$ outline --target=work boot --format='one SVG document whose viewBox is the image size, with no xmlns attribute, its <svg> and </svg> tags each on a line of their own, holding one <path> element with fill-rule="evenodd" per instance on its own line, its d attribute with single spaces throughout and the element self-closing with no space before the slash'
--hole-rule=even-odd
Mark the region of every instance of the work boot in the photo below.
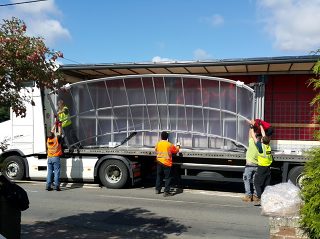
<svg viewBox="0 0 320 239">
<path fill-rule="evenodd" d="M 166 197 L 173 196 L 174 194 L 175 193 L 168 192 L 164 192 L 163 196 Z"/>
<path fill-rule="evenodd" d="M 259 198 L 254 202 L 254 206 L 261 206 L 261 199 Z"/>
<path fill-rule="evenodd" d="M 245 195 L 245 196 L 241 198 L 243 202 L 251 202 L 252 200 L 252 196 L 250 195 Z"/>
<path fill-rule="evenodd" d="M 155 190 L 155 194 L 161 194 L 161 190 Z"/>
<path fill-rule="evenodd" d="M 259 197 L 255 195 L 252 196 L 252 201 L 255 202 L 256 202 L 260 201 Z"/>
</svg>

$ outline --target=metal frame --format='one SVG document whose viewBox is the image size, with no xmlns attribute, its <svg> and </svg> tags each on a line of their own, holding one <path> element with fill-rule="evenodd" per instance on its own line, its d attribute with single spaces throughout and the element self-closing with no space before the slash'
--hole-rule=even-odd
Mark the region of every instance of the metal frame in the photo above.
<svg viewBox="0 0 320 239">
<path fill-rule="evenodd" d="M 254 117 L 254 90 L 248 86 L 244 85 L 238 85 L 236 81 L 217 77 L 213 77 L 193 75 L 173 74 L 146 74 L 144 75 L 136 75 L 120 76 L 96 79 L 78 82 L 70 85 L 72 88 L 76 88 L 82 85 L 85 85 L 84 89 L 86 89 L 89 96 L 92 107 L 90 110 L 81 112 L 79 110 L 79 101 L 77 106 L 74 107 L 76 112 L 71 118 L 76 117 L 77 120 L 87 118 L 89 116 L 82 116 L 89 112 L 95 111 L 95 119 L 96 124 L 99 124 L 98 115 L 99 111 L 108 109 L 111 111 L 113 120 L 117 127 L 117 131 L 111 128 L 111 132 L 103 132 L 99 135 L 95 129 L 96 134 L 96 135 L 89 137 L 87 133 L 83 132 L 86 138 L 80 140 L 84 146 L 86 141 L 95 137 L 95 142 L 98 142 L 98 137 L 109 135 L 113 135 L 121 133 L 126 133 L 127 137 L 131 132 L 142 132 L 142 139 L 144 136 L 144 132 L 155 132 L 159 134 L 161 131 L 166 130 L 175 133 L 177 139 L 178 135 L 191 134 L 192 138 L 196 136 L 204 136 L 208 138 L 207 143 L 207 148 L 210 148 L 210 138 L 219 138 L 223 140 L 223 145 L 225 145 L 225 140 L 232 141 L 247 148 L 247 142 L 240 142 L 238 136 L 238 131 L 240 124 L 240 119 L 247 120 Z M 230 138 L 221 129 L 221 135 L 209 134 L 209 126 L 206 131 L 205 120 L 207 120 L 207 124 L 209 124 L 209 120 L 204 118 L 205 116 L 204 111 L 215 111 L 220 113 L 220 126 L 224 127 L 222 115 L 224 112 L 234 116 L 235 122 L 235 138 Z M 219 82 L 219 108 L 204 106 L 203 99 L 203 80 L 215 81 Z M 95 108 L 90 90 L 87 85 L 97 83 L 98 82 L 104 82 L 106 93 L 110 102 L 110 106 Z M 194 105 L 186 104 L 185 87 L 185 79 L 195 79 L 199 80 L 200 94 L 201 101 L 199 105 Z M 226 109 L 222 109 L 221 98 L 221 82 L 232 84 L 236 87 L 235 90 L 235 112 Z M 173 103 L 169 102 L 169 98 L 167 94 L 168 89 L 165 78 L 176 78 L 181 80 L 181 87 L 183 100 L 182 104 Z M 128 103 L 121 105 L 115 105 L 111 98 L 107 83 L 111 81 L 122 81 L 125 93 L 126 101 Z M 243 88 L 251 93 L 252 106 L 251 115 L 241 115 L 238 111 L 238 88 Z M 126 81 L 132 79 L 132 78 L 141 80 L 141 85 L 142 89 L 138 89 L 142 93 L 137 92 L 137 97 L 144 97 L 145 104 L 130 104 L 127 88 Z M 176 123 L 177 127 L 173 130 L 169 116 L 170 118 L 169 106 L 177 107 L 177 112 L 179 107 L 184 108 L 187 130 L 182 130 L 178 129 L 178 118 Z M 132 111 L 134 107 L 142 107 L 143 111 L 146 107 L 148 119 L 145 119 L 150 123 L 150 128 L 147 129 L 137 130 L 134 121 Z M 192 112 L 192 128 L 189 129 L 187 109 L 199 109 L 202 113 L 202 132 L 194 131 L 193 126 L 194 116 Z M 148 103 L 143 82 L 143 78 L 151 78 L 155 100 L 155 103 L 150 104 Z M 115 109 L 124 109 L 127 113 L 127 125 L 126 129 L 120 129 L 115 114 Z M 157 90 L 155 82 L 155 78 L 162 80 L 162 84 L 164 88 L 164 103 L 159 103 L 159 100 L 157 96 Z M 157 110 L 158 120 L 158 127 L 155 129 L 152 128 L 149 109 L 150 106 L 154 106 Z M 167 109 L 166 122 L 166 126 L 161 124 L 161 113 L 159 107 L 164 107 Z M 70 92 L 72 101 L 76 106 L 75 96 Z M 133 128 L 130 128 L 128 124 L 128 120 L 131 120 Z M 194 148 L 193 138 L 191 141 L 192 148 Z M 96 129 L 103 129 L 98 125 L 96 125 Z M 171 92 L 175 88 L 170 88 Z M 57 93 L 59 92 L 52 92 L 49 94 Z M 145 146 L 143 141 L 141 146 Z M 53 106 L 52 101 L 50 106 Z M 84 129 L 77 129 L 83 131 Z M 48 97 L 50 101 L 52 99 Z"/>
<path fill-rule="evenodd" d="M 165 69 L 171 73 L 171 68 L 175 68 L 177 67 L 182 68 L 189 74 L 191 74 L 189 67 L 202 67 L 208 73 L 200 73 L 204 75 L 217 75 L 221 76 L 236 75 L 258 75 L 265 74 L 269 75 L 276 74 L 311 74 L 312 72 L 313 64 L 308 68 L 300 70 L 299 66 L 296 70 L 292 69 L 292 65 L 298 65 L 311 63 L 315 63 L 319 59 L 319 55 L 305 55 L 303 56 L 270 57 L 248 58 L 243 58 L 223 59 L 200 61 L 179 61 L 157 62 L 143 62 L 121 63 L 97 64 L 69 64 L 60 66 L 60 70 L 65 74 L 66 78 L 70 78 L 71 82 L 73 78 L 84 79 L 89 79 L 119 75 L 127 75 L 127 73 L 122 73 L 116 70 L 121 69 L 125 69 L 137 74 L 138 75 L 137 71 L 134 69 L 142 69 L 148 72 L 155 73 L 155 70 L 160 69 Z M 232 66 L 244 66 L 246 70 L 237 72 L 229 72 L 227 68 Z M 253 69 L 250 70 L 249 66 L 256 66 L 259 65 L 267 65 L 267 69 L 263 71 L 256 71 Z M 287 63 L 291 65 L 282 69 L 271 70 L 271 66 Z M 226 70 L 219 72 L 208 70 L 208 67 L 215 67 L 215 66 L 224 68 Z M 103 70 L 108 70 L 108 72 L 103 72 Z"/>
</svg>

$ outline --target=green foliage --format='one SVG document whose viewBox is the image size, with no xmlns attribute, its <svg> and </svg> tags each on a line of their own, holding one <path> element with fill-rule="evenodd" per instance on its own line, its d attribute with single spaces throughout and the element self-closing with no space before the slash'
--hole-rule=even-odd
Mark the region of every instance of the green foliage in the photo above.
<svg viewBox="0 0 320 239">
<path fill-rule="evenodd" d="M 10 119 L 10 114 L 9 107 L 0 106 L 0 123 L 9 119 Z"/>
<path fill-rule="evenodd" d="M 315 91 L 320 89 L 320 82 L 319 78 L 320 74 L 320 61 L 319 59 L 313 68 L 313 71 L 316 77 L 309 80 L 309 86 L 312 85 L 312 86 Z M 317 94 L 311 102 L 311 105 L 313 105 L 320 102 L 320 94 Z"/>
<path fill-rule="evenodd" d="M 307 152 L 307 156 L 308 160 L 305 165 L 304 171 L 305 175 L 305 179 L 303 180 L 302 197 L 304 201 L 304 204 L 301 210 L 301 224 L 311 239 L 320 239 L 320 148 L 313 148 Z M 314 90 L 320 90 L 320 61 L 318 61 L 313 68 L 316 78 L 314 78 L 309 81 L 309 85 L 312 85 Z M 316 110 L 318 115 L 315 121 L 319 122 L 319 117 L 320 109 L 319 105 L 320 101 L 320 93 L 318 93 L 311 102 L 310 104 L 316 106 Z M 320 132 L 316 131 L 314 135 L 317 140 L 320 140 Z"/>
<path fill-rule="evenodd" d="M 303 181 L 302 195 L 304 202 L 304 204 L 301 210 L 301 221 L 302 225 L 305 229 L 311 239 L 320 238 L 320 176 L 319 178 L 320 172 L 320 148 L 314 148 L 307 153 L 309 159 L 305 165 L 305 174 L 306 178 Z"/>
<path fill-rule="evenodd" d="M 42 38 L 38 37 L 30 37 L 26 35 L 26 25 L 22 20 L 15 18 L 8 20 L 3 20 L 3 25 L 0 24 L 0 106 L 9 105 L 17 115 L 24 117 L 26 113 L 25 103 L 29 103 L 34 104 L 28 91 L 31 89 L 26 87 L 26 82 L 34 82 L 38 88 L 45 88 L 54 89 L 56 86 L 54 82 L 55 79 L 61 79 L 61 74 L 55 70 L 56 66 L 55 62 L 58 57 L 63 57 L 62 53 L 53 51 L 46 47 Z M 22 89 L 27 94 L 21 94 Z"/>
</svg>

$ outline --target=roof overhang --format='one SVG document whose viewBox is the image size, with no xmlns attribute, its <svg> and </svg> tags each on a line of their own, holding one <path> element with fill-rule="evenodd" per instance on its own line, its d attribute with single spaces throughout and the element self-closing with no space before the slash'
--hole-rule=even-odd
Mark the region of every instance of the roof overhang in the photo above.
<svg viewBox="0 0 320 239">
<path fill-rule="evenodd" d="M 126 63 L 104 64 L 73 64 L 63 65 L 59 68 L 62 72 L 66 81 L 70 82 L 107 77 L 127 75 L 150 74 L 189 74 L 213 76 L 220 76 L 224 77 L 232 75 L 259 75 L 282 74 L 312 74 L 312 69 L 315 63 L 319 60 L 320 56 L 318 55 L 312 55 L 308 56 L 273 57 L 255 58 L 229 59 L 206 61 L 189 61 L 156 62 L 138 63 Z"/>
</svg>

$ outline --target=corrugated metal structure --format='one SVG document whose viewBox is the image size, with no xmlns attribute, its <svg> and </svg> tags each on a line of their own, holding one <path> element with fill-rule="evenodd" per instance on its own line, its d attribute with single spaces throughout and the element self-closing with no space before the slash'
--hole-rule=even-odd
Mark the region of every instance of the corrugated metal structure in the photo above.
<svg viewBox="0 0 320 239">
<path fill-rule="evenodd" d="M 191 75 L 169 75 L 151 74 L 149 75 L 142 75 L 111 77 L 82 81 L 70 85 L 70 88 L 60 91 L 58 97 L 62 99 L 69 108 L 73 126 L 82 145 L 88 147 L 114 146 L 122 141 L 132 133 L 138 133 L 125 145 L 130 146 L 153 147 L 158 140 L 160 133 L 164 130 L 171 132 L 171 142 L 180 141 L 184 148 L 202 149 L 219 148 L 232 148 L 233 144 L 246 147 L 248 140 L 248 125 L 247 120 L 254 117 L 254 90 L 242 83 L 222 78 Z"/>
<path fill-rule="evenodd" d="M 161 62 L 126 63 L 108 64 L 73 64 L 61 66 L 61 70 L 67 82 L 78 82 L 86 80 L 109 77 L 146 74 L 173 74 L 196 75 L 216 77 L 221 77 L 236 81 L 241 81 L 255 89 L 256 97 L 256 102 L 255 117 L 264 119 L 272 124 L 275 129 L 272 139 L 273 149 L 285 149 L 298 150 L 308 148 L 316 143 L 313 137 L 313 132 L 320 129 L 320 125 L 315 122 L 315 117 L 317 113 L 314 108 L 309 103 L 315 95 L 312 87 L 308 87 L 307 81 L 313 77 L 312 68 L 320 56 L 318 55 L 302 56 L 267 57 L 253 58 L 227 59 L 202 61 L 183 61 Z"/>
</svg>

